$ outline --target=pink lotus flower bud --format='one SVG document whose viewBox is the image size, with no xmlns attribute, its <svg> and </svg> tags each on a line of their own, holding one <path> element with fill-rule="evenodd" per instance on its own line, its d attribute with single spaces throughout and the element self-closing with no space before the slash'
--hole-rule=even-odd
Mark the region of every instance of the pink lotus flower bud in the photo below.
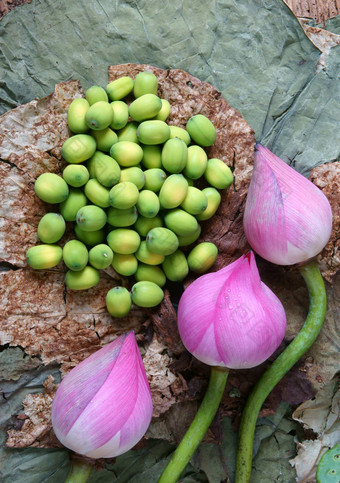
<svg viewBox="0 0 340 483">
<path fill-rule="evenodd" d="M 284 336 L 286 327 L 286 318 L 284 309 L 280 301 L 266 285 L 261 281 L 255 260 L 254 254 L 251 252 L 226 267 L 216 272 L 204 275 L 195 280 L 185 291 L 181 297 L 178 309 L 178 326 L 181 338 L 186 348 L 199 360 L 209 365 L 240 369 L 253 367 L 265 361 L 279 346 Z"/>
<path fill-rule="evenodd" d="M 258 144 L 255 154 L 254 168 L 249 188 L 244 215 L 244 228 L 246 236 L 251 246 L 260 256 L 273 263 L 283 265 L 290 265 L 308 260 L 318 254 L 328 242 L 332 228 L 332 213 L 330 205 L 324 194 L 315 185 L 284 162 L 264 147 Z"/>
<path fill-rule="evenodd" d="M 110 458 L 121 454 L 129 450 L 142 438 L 150 423 L 153 410 L 151 394 L 142 360 L 133 332 L 121 336 L 84 360 L 68 373 L 62 381 L 56 393 L 52 408 L 52 424 L 56 435 L 62 444 L 75 452 L 93 458 Z"/>
</svg>

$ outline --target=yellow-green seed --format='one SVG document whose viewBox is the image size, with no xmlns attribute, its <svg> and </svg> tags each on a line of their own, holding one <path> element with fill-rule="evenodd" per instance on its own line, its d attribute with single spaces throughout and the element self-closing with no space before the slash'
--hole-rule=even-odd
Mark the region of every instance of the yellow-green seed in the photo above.
<svg viewBox="0 0 340 483">
<path fill-rule="evenodd" d="M 203 242 L 194 247 L 191 251 L 188 256 L 188 264 L 191 271 L 198 273 L 203 273 L 210 269 L 215 262 L 218 254 L 218 250 L 215 244 L 208 242 Z"/>
<path fill-rule="evenodd" d="M 149 145 L 156 145 L 161 144 L 168 140 L 170 135 L 170 129 L 168 125 L 164 121 L 154 120 L 148 120 L 140 123 L 137 131 L 137 136 L 139 141 L 144 144 Z"/>
<path fill-rule="evenodd" d="M 96 151 L 96 152 L 89 162 L 93 162 L 94 169 L 93 170 L 95 175 L 90 178 L 94 177 L 104 186 L 110 188 L 116 184 L 120 181 L 121 171 L 120 167 L 116 161 L 110 156 L 106 155 L 100 151 Z"/>
<path fill-rule="evenodd" d="M 127 209 L 121 209 L 113 207 L 110 207 L 107 212 L 107 222 L 111 225 L 117 227 L 125 227 L 133 225 L 136 221 L 138 217 L 137 207 L 133 206 Z"/>
<path fill-rule="evenodd" d="M 143 237 L 146 237 L 148 232 L 153 228 L 159 227 L 163 226 L 163 221 L 161 217 L 157 215 L 158 216 L 156 216 L 152 218 L 148 218 L 141 216 L 139 216 L 134 225 L 134 229 Z"/>
<path fill-rule="evenodd" d="M 216 212 L 220 204 L 221 200 L 221 196 L 220 194 L 215 188 L 211 187 L 206 188 L 201 191 L 206 195 L 208 202 L 206 209 L 200 214 L 195 217 L 200 221 L 203 221 L 211 218 Z"/>
<path fill-rule="evenodd" d="M 142 162 L 143 166 L 148 169 L 157 168 L 161 168 L 162 166 L 161 154 L 162 150 L 161 146 L 157 145 L 146 145 L 142 147 L 143 151 L 143 155 Z"/>
<path fill-rule="evenodd" d="M 218 189 L 223 189 L 227 188 L 232 185 L 233 181 L 233 175 L 229 167 L 222 161 L 216 158 L 213 158 L 208 160 L 207 166 L 205 171 L 204 176 L 207 182 L 214 187 Z"/>
<path fill-rule="evenodd" d="M 89 179 L 89 173 L 87 169 L 84 165 L 70 164 L 64 169 L 63 173 L 63 177 L 67 184 L 73 187 L 77 188 L 82 186 L 86 184 Z"/>
<path fill-rule="evenodd" d="M 188 156 L 186 165 L 184 169 L 183 174 L 187 177 L 193 179 L 199 179 L 204 173 L 206 169 L 207 163 L 208 158 L 206 153 L 202 147 L 196 145 L 188 146 Z"/>
<path fill-rule="evenodd" d="M 157 120 L 166 121 L 166 120 L 169 116 L 171 111 L 171 107 L 169 101 L 165 99 L 161 99 L 162 105 L 161 109 L 157 115 L 154 119 Z"/>
<path fill-rule="evenodd" d="M 62 248 L 57 245 L 49 244 L 42 244 L 29 248 L 26 253 L 27 263 L 31 268 L 40 270 L 44 269 L 48 269 L 57 266 L 60 262 L 62 258 Z"/>
<path fill-rule="evenodd" d="M 94 204 L 102 208 L 106 208 L 110 206 L 110 202 L 109 195 L 110 191 L 98 182 L 97 179 L 93 178 L 88 181 L 84 187 L 84 191 L 87 198 Z"/>
<path fill-rule="evenodd" d="M 159 213 L 160 205 L 158 197 L 153 191 L 149 190 L 140 191 L 138 200 L 136 204 L 138 212 L 143 216 L 147 218 L 152 218 L 154 217 Z"/>
<path fill-rule="evenodd" d="M 53 244 L 60 240 L 60 238 L 64 235 L 66 227 L 65 221 L 62 215 L 58 213 L 47 213 L 41 218 L 39 222 L 37 231 L 39 239 L 43 243 L 49 244 Z"/>
<path fill-rule="evenodd" d="M 176 207 L 180 205 L 183 201 L 187 193 L 188 187 L 188 183 L 182 174 L 173 174 L 168 177 L 163 184 L 159 193 L 159 198 L 161 207 L 167 209 L 171 209 Z"/>
<path fill-rule="evenodd" d="M 159 304 L 163 300 L 164 296 L 163 290 L 156 284 L 152 282 L 148 281 L 141 281 L 134 284 L 131 290 L 131 294 L 132 302 L 138 306 L 143 307 L 153 307 Z"/>
<path fill-rule="evenodd" d="M 136 257 L 139 261 L 152 266 L 161 264 L 164 260 L 164 255 L 152 252 L 148 249 L 146 241 L 142 241 L 138 249 L 135 254 Z"/>
<path fill-rule="evenodd" d="M 133 142 L 127 141 L 119 141 L 115 144 L 111 146 L 110 152 L 110 156 L 116 160 L 120 166 L 124 167 L 128 167 L 135 166 L 139 164 L 143 157 L 143 151 L 141 147 L 137 144 Z"/>
<path fill-rule="evenodd" d="M 66 221 L 75 221 L 76 219 L 77 212 L 88 203 L 88 201 L 85 195 L 82 190 L 78 189 L 70 189 L 68 198 L 59 205 L 59 209 L 61 214 Z"/>
<path fill-rule="evenodd" d="M 111 264 L 113 259 L 113 252 L 109 246 L 105 244 L 100 244 L 93 247 L 89 252 L 88 256 L 90 265 L 97 269 L 104 269 L 108 268 Z"/>
<path fill-rule="evenodd" d="M 69 189 L 67 184 L 64 179 L 57 175 L 53 173 L 42 173 L 37 179 L 35 183 L 34 188 L 36 195 L 42 200 L 48 203 L 54 204 L 63 202 L 68 197 L 69 193 Z"/>
<path fill-rule="evenodd" d="M 99 271 L 94 268 L 90 266 L 86 266 L 83 270 L 79 271 L 74 271 L 70 270 L 66 273 L 65 282 L 68 288 L 72 290 L 86 290 L 91 288 L 98 284 L 100 279 L 100 275 Z"/>
<path fill-rule="evenodd" d="M 195 217 L 191 215 L 183 210 L 179 209 L 174 209 L 165 214 L 164 219 L 165 225 L 172 231 L 178 235 L 188 235 L 196 231 L 198 223 Z"/>
<path fill-rule="evenodd" d="M 197 228 L 193 233 L 192 233 L 188 235 L 177 235 L 179 242 L 179 247 L 191 245 L 193 243 L 199 238 L 201 231 L 201 227 L 198 223 Z"/>
<path fill-rule="evenodd" d="M 204 192 L 195 187 L 190 187 L 189 185 L 188 189 L 187 194 L 185 198 L 181 204 L 181 208 L 182 208 L 187 212 L 193 215 L 197 215 L 201 213 L 206 209 L 208 204 L 208 200 Z"/>
<path fill-rule="evenodd" d="M 162 255 L 169 255 L 173 253 L 177 250 L 178 246 L 178 239 L 175 233 L 169 229 L 162 227 L 156 227 L 149 231 L 146 238 L 146 245 L 148 250 L 154 253 Z"/>
<path fill-rule="evenodd" d="M 68 109 L 67 116 L 67 120 L 69 128 L 72 132 L 77 134 L 86 133 L 89 129 L 86 123 L 85 116 L 90 106 L 87 100 L 83 98 L 77 98 L 72 101 Z"/>
<path fill-rule="evenodd" d="M 63 260 L 66 266 L 71 270 L 75 271 L 79 271 L 84 269 L 88 262 L 88 251 L 84 243 L 78 240 L 70 240 L 64 245 L 63 250 Z"/>
<path fill-rule="evenodd" d="M 94 138 L 90 135 L 86 134 L 76 134 L 65 141 L 62 147 L 61 152 L 62 156 L 68 163 L 75 164 L 81 163 L 87 160 L 92 157 L 96 150 L 96 142 Z"/>
<path fill-rule="evenodd" d="M 113 112 L 111 107 L 109 103 L 105 101 L 99 101 L 92 105 L 86 113 L 85 118 L 87 124 L 90 129 L 95 130 L 101 130 L 105 129 L 109 127 L 112 121 L 113 117 Z"/>
<path fill-rule="evenodd" d="M 88 246 L 94 246 L 101 243 L 105 240 L 105 233 L 104 229 L 102 229 L 90 232 L 83 231 L 78 225 L 74 225 L 74 230 L 75 234 L 79 240 L 80 240 Z"/>
<path fill-rule="evenodd" d="M 124 287 L 117 286 L 109 290 L 106 296 L 106 307 L 108 311 L 113 317 L 120 318 L 125 317 L 130 312 L 132 303 L 131 296 L 130 292 Z"/>
<path fill-rule="evenodd" d="M 114 130 L 120 130 L 124 128 L 127 124 L 129 116 L 128 107 L 126 103 L 122 101 L 114 101 L 110 103 L 113 111 L 113 120 L 111 124 L 110 123 L 110 128 Z"/>
<path fill-rule="evenodd" d="M 129 77 L 128 76 L 124 76 L 115 80 L 107 85 L 106 90 L 109 96 L 112 101 L 120 100 L 128 95 L 133 89 L 134 84 L 133 80 Z"/>
<path fill-rule="evenodd" d="M 193 141 L 201 146 L 211 146 L 215 142 L 216 138 L 216 129 L 208 118 L 202 114 L 198 114 L 190 118 L 186 125 L 186 128 L 190 135 Z"/>
<path fill-rule="evenodd" d="M 100 101 L 103 101 L 108 102 L 108 97 L 106 91 L 100 86 L 91 86 L 86 92 L 85 96 L 90 106 Z"/>
<path fill-rule="evenodd" d="M 123 141 L 127 141 L 136 143 L 138 144 L 139 143 L 137 135 L 138 123 L 137 123 L 133 121 L 129 121 L 124 128 L 120 129 L 117 133 L 119 142 Z"/>
<path fill-rule="evenodd" d="M 170 139 L 177 138 L 178 138 L 184 141 L 187 146 L 190 144 L 191 140 L 189 133 L 184 129 L 180 127 L 171 125 L 170 128 Z"/>
<path fill-rule="evenodd" d="M 140 244 L 140 238 L 139 234 L 135 231 L 127 228 L 117 228 L 109 233 L 107 237 L 107 242 L 110 247 L 114 253 L 127 254 L 131 254 L 136 252 Z"/>
<path fill-rule="evenodd" d="M 101 151 L 108 152 L 110 151 L 111 146 L 117 142 L 118 142 L 118 137 L 117 135 L 111 128 L 107 127 L 106 129 L 95 131 L 91 131 L 91 135 L 95 138 L 97 145 L 97 149 Z"/>
<path fill-rule="evenodd" d="M 138 98 L 148 93 L 153 94 L 157 94 L 158 84 L 158 79 L 153 73 L 148 71 L 144 71 L 139 73 L 136 77 L 134 82 L 134 86 L 133 90 L 135 98 Z"/>
<path fill-rule="evenodd" d="M 153 94 L 145 94 L 135 100 L 130 104 L 129 109 L 129 113 L 132 119 L 139 122 L 144 121 L 148 119 L 151 119 L 156 116 L 162 107 L 162 103 L 160 98 Z"/>
<path fill-rule="evenodd" d="M 123 254 L 115 253 L 114 258 L 112 262 L 112 266 L 117 273 L 125 276 L 129 276 L 133 275 L 137 271 L 138 265 L 138 260 L 134 254 Z"/>
<path fill-rule="evenodd" d="M 174 282 L 183 280 L 189 273 L 189 269 L 187 260 L 184 254 L 181 250 L 177 250 L 172 255 L 166 256 L 164 261 L 162 265 L 163 270 L 166 276 L 169 280 Z"/>
<path fill-rule="evenodd" d="M 173 173 L 180 173 L 184 168 L 186 164 L 187 160 L 187 153 L 188 149 L 185 143 L 182 139 L 176 137 L 167 141 L 166 141 L 163 147 L 162 152 L 162 165 L 168 172 Z"/>
<path fill-rule="evenodd" d="M 128 182 L 121 182 L 114 186 L 110 191 L 109 198 L 111 206 L 122 209 L 130 208 L 136 204 L 139 196 L 139 191 L 135 184 Z"/>
<path fill-rule="evenodd" d="M 142 189 L 145 183 L 145 177 L 144 173 L 139 167 L 133 166 L 133 167 L 122 169 L 121 172 L 120 182 L 124 182 L 128 181 L 136 185 L 136 186 L 140 191 Z"/>
<path fill-rule="evenodd" d="M 105 226 L 107 219 L 107 215 L 103 209 L 97 206 L 93 205 L 88 205 L 81 208 L 77 213 L 76 217 L 76 221 L 82 231 L 95 231 L 99 230 Z"/>
<path fill-rule="evenodd" d="M 166 282 L 166 277 L 164 273 L 160 267 L 156 266 L 148 265 L 140 262 L 134 276 L 137 281 L 148 281 L 156 283 L 158 286 L 163 287 Z"/>
<path fill-rule="evenodd" d="M 148 190 L 150 190 L 156 193 L 160 190 L 167 176 L 165 172 L 162 169 L 158 168 L 152 168 L 145 171 L 144 170 L 145 182 L 144 188 Z"/>
</svg>

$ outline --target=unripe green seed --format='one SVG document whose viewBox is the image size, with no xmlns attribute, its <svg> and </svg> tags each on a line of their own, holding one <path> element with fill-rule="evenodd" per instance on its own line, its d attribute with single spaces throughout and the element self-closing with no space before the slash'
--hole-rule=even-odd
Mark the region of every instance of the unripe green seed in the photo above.
<svg viewBox="0 0 340 483">
<path fill-rule="evenodd" d="M 157 120 L 166 121 L 166 120 L 169 116 L 171 111 L 171 107 L 169 101 L 165 99 L 161 99 L 162 105 L 161 109 L 157 115 L 154 119 Z"/>
<path fill-rule="evenodd" d="M 106 155 L 99 151 L 96 152 L 89 162 L 93 160 L 94 166 L 94 176 L 90 176 L 95 178 L 104 186 L 110 188 L 116 184 L 120 181 L 121 171 L 120 167 L 116 161 L 110 156 Z"/>
<path fill-rule="evenodd" d="M 183 210 L 179 209 L 174 209 L 167 213 L 164 217 L 164 221 L 166 226 L 177 235 L 188 235 L 196 231 L 198 223 L 195 217 L 191 215 Z"/>
<path fill-rule="evenodd" d="M 154 192 L 158 192 L 161 188 L 166 178 L 167 177 L 165 172 L 161 169 L 157 168 L 152 168 L 145 171 L 144 170 L 145 182 L 144 188 L 148 190 L 150 190 Z"/>
<path fill-rule="evenodd" d="M 130 229 L 122 228 L 117 228 L 109 233 L 107 237 L 107 242 L 110 247 L 114 253 L 125 254 L 131 254 L 136 252 L 140 244 L 140 238 L 139 234 L 135 231 Z"/>
<path fill-rule="evenodd" d="M 108 127 L 105 129 L 96 131 L 94 130 L 91 131 L 91 135 L 95 138 L 97 145 L 97 149 L 101 151 L 108 152 L 110 151 L 111 146 L 117 142 L 118 142 L 118 137 L 116 133 L 111 129 Z"/>
<path fill-rule="evenodd" d="M 80 240 L 88 246 L 94 246 L 101 243 L 105 240 L 105 231 L 102 229 L 90 232 L 83 231 L 78 225 L 74 225 L 74 231 L 78 239 Z"/>
<path fill-rule="evenodd" d="M 95 130 L 101 130 L 105 129 L 110 126 L 113 118 L 113 113 L 112 108 L 108 102 L 104 101 L 99 101 L 92 105 L 86 113 L 85 118 L 87 124 L 90 129 Z"/>
<path fill-rule="evenodd" d="M 68 163 L 75 164 L 81 163 L 92 157 L 96 150 L 96 142 L 94 138 L 90 135 L 86 134 L 77 134 L 67 139 L 62 146 L 61 153 L 63 157 Z"/>
<path fill-rule="evenodd" d="M 169 255 L 173 253 L 177 250 L 178 246 L 178 239 L 174 232 L 169 229 L 161 227 L 157 227 L 149 231 L 146 238 L 146 245 L 149 250 L 154 253 L 162 255 Z"/>
<path fill-rule="evenodd" d="M 170 139 L 177 138 L 178 138 L 184 141 L 187 146 L 190 144 L 191 140 L 189 133 L 184 129 L 180 127 L 171 125 L 170 128 Z"/>
<path fill-rule="evenodd" d="M 87 198 L 94 204 L 103 208 L 106 208 L 110 206 L 110 202 L 109 195 L 110 191 L 98 182 L 97 179 L 93 178 L 88 181 L 84 187 L 84 191 Z"/>
<path fill-rule="evenodd" d="M 130 276 L 134 274 L 137 270 L 138 265 L 138 261 L 135 255 L 133 254 L 120 254 L 116 253 L 114 256 L 113 263 L 112 261 L 112 266 L 117 273 L 122 275 L 125 276 Z"/>
<path fill-rule="evenodd" d="M 186 177 L 185 179 L 186 179 L 188 183 L 188 187 L 189 186 L 193 187 L 194 185 L 194 180 Z"/>
<path fill-rule="evenodd" d="M 67 184 L 64 179 L 57 175 L 52 173 L 42 173 L 37 179 L 35 183 L 34 188 L 36 195 L 42 200 L 48 203 L 54 204 L 63 202 L 68 197 L 69 193 L 69 189 Z"/>
<path fill-rule="evenodd" d="M 107 85 L 106 90 L 111 100 L 114 101 L 119 100 L 127 96 L 133 89 L 134 83 L 132 79 L 130 77 L 124 76 L 112 82 Z"/>
<path fill-rule="evenodd" d="M 110 207 L 107 212 L 107 222 L 111 225 L 117 227 L 125 227 L 133 225 L 136 221 L 138 217 L 138 213 L 137 209 L 134 205 L 133 207 L 126 209 L 122 209 Z"/>
<path fill-rule="evenodd" d="M 72 101 L 68 109 L 67 116 L 67 120 L 69 128 L 72 132 L 78 134 L 82 133 L 86 133 L 89 129 L 86 123 L 85 116 L 90 106 L 87 100 L 83 98 L 77 98 Z"/>
<path fill-rule="evenodd" d="M 188 149 L 184 141 L 176 137 L 165 142 L 162 151 L 162 165 L 168 172 L 173 173 L 180 173 L 184 168 L 186 164 L 187 160 L 187 153 Z"/>
<path fill-rule="evenodd" d="M 157 215 L 153 218 L 148 218 L 141 216 L 139 216 L 134 225 L 134 229 L 143 237 L 146 237 L 148 232 L 153 228 L 159 227 L 163 226 L 163 221 L 161 217 Z"/>
<path fill-rule="evenodd" d="M 65 221 L 62 215 L 58 213 L 47 213 L 40 219 L 37 230 L 39 239 L 44 243 L 53 244 L 60 240 L 60 238 L 64 235 L 66 227 Z"/>
<path fill-rule="evenodd" d="M 159 193 L 159 198 L 161 207 L 167 209 L 171 209 L 176 207 L 180 205 L 183 201 L 187 193 L 188 187 L 188 183 L 182 174 L 173 174 L 168 177 L 163 184 Z"/>
<path fill-rule="evenodd" d="M 129 167 L 138 165 L 142 159 L 143 155 L 143 151 L 141 147 L 137 144 L 133 142 L 127 141 L 120 141 L 113 145 L 110 150 L 110 156 L 116 160 L 120 166 L 125 167 Z"/>
<path fill-rule="evenodd" d="M 188 265 L 187 260 L 184 254 L 181 250 L 177 250 L 172 255 L 166 256 L 164 261 L 162 267 L 166 276 L 170 280 L 175 282 L 183 280 L 189 273 L 189 269 Z"/>
<path fill-rule="evenodd" d="M 133 167 L 122 169 L 121 172 L 120 182 L 124 182 L 128 181 L 136 185 L 136 186 L 140 191 L 142 189 L 145 183 L 145 177 L 144 173 L 139 167 L 133 166 Z"/>
<path fill-rule="evenodd" d="M 113 259 L 113 252 L 109 246 L 105 244 L 100 244 L 95 246 L 90 250 L 88 255 L 89 259 L 89 263 L 96 269 L 104 269 L 108 268 L 111 264 Z"/>
<path fill-rule="evenodd" d="M 84 269 L 88 262 L 88 251 L 84 243 L 78 240 L 71 240 L 65 244 L 63 248 L 63 260 L 66 266 L 71 270 L 75 271 L 79 271 Z"/>
<path fill-rule="evenodd" d="M 106 91 L 102 87 L 98 86 L 91 86 L 86 92 L 85 96 L 90 106 L 100 101 L 103 101 L 108 102 L 108 97 Z"/>
<path fill-rule="evenodd" d="M 91 288 L 98 284 L 100 279 L 100 275 L 99 271 L 94 268 L 90 266 L 86 266 L 83 270 L 79 271 L 75 271 L 69 270 L 66 274 L 65 283 L 69 289 L 74 290 L 86 290 Z"/>
<path fill-rule="evenodd" d="M 179 242 L 179 247 L 191 245 L 193 243 L 199 238 L 201 231 L 201 227 L 198 223 L 197 228 L 193 233 L 186 235 L 177 235 Z"/>
<path fill-rule="evenodd" d="M 193 248 L 188 256 L 188 264 L 191 271 L 198 273 L 203 273 L 210 269 L 215 262 L 218 254 L 218 250 L 216 246 L 212 243 L 208 242 L 204 242 L 199 244 Z"/>
<path fill-rule="evenodd" d="M 120 129 L 117 133 L 119 142 L 123 141 L 127 141 L 137 143 L 138 145 L 138 139 L 137 135 L 138 123 L 131 121 L 129 122 L 128 122 L 124 128 Z"/>
<path fill-rule="evenodd" d="M 96 177 L 95 172 L 95 161 L 94 157 L 96 154 L 97 153 L 99 153 L 99 151 L 96 151 L 95 154 L 90 159 L 86 161 L 86 167 L 89 173 L 90 179 Z M 105 154 L 104 153 L 100 153 L 103 154 L 105 157 Z"/>
<path fill-rule="evenodd" d="M 148 281 L 156 283 L 158 286 L 163 287 L 166 282 L 166 277 L 163 271 L 157 266 L 153 266 L 142 263 L 139 263 L 137 270 L 134 275 L 137 281 Z"/>
<path fill-rule="evenodd" d="M 152 252 L 148 249 L 146 241 L 142 241 L 138 249 L 135 254 L 136 257 L 139 261 L 152 266 L 161 264 L 164 260 L 165 256 L 161 254 L 157 254 Z"/>
<path fill-rule="evenodd" d="M 170 129 L 168 125 L 164 121 L 154 120 L 150 120 L 146 121 L 143 121 L 139 126 L 137 130 L 137 136 L 139 141 L 144 144 L 149 145 L 154 145 L 161 144 L 168 140 L 170 135 Z"/>
<path fill-rule="evenodd" d="M 133 90 L 135 98 L 138 98 L 148 93 L 153 94 L 157 94 L 158 84 L 158 79 L 153 73 L 148 71 L 145 71 L 138 74 L 135 79 L 134 84 L 134 88 Z"/>
<path fill-rule="evenodd" d="M 125 317 L 130 311 L 132 303 L 131 296 L 130 292 L 124 287 L 117 286 L 108 291 L 106 298 L 106 307 L 108 311 L 113 317 L 120 318 Z"/>
<path fill-rule="evenodd" d="M 64 169 L 63 173 L 63 177 L 66 182 L 71 186 L 76 188 L 85 185 L 89 178 L 89 173 L 87 169 L 84 165 L 70 164 Z"/>
<path fill-rule="evenodd" d="M 208 204 L 208 200 L 204 192 L 194 187 L 188 187 L 187 195 L 180 206 L 187 212 L 193 215 L 196 215 L 201 213 L 206 209 Z"/>
<path fill-rule="evenodd" d="M 137 202 L 139 195 L 138 189 L 134 183 L 128 182 L 122 182 L 114 186 L 110 191 L 109 197 L 111 206 L 122 209 L 126 209 L 134 206 Z"/>
<path fill-rule="evenodd" d="M 213 158 L 208 160 L 207 166 L 204 175 L 206 181 L 214 187 L 218 189 L 224 189 L 229 187 L 233 182 L 233 175 L 229 167 L 222 161 L 216 158 Z"/>
<path fill-rule="evenodd" d="M 163 300 L 164 296 L 163 290 L 156 284 L 152 282 L 146 281 L 141 281 L 134 284 L 131 290 L 131 294 L 132 302 L 136 305 L 142 307 L 153 307 L 159 304 Z"/>
<path fill-rule="evenodd" d="M 106 223 L 107 217 L 105 211 L 101 208 L 97 206 L 93 205 L 88 205 L 81 208 L 77 213 L 76 217 L 76 221 L 82 231 L 96 231 L 102 229 Z"/>
<path fill-rule="evenodd" d="M 143 151 L 143 154 L 142 163 L 144 167 L 148 169 L 157 168 L 161 168 L 162 166 L 161 153 L 162 151 L 161 146 L 157 145 L 146 145 L 142 147 Z"/>
<path fill-rule="evenodd" d="M 124 128 L 127 124 L 129 116 L 128 107 L 126 103 L 122 101 L 114 101 L 110 103 L 113 111 L 113 120 L 111 124 L 110 123 L 110 128 L 114 130 L 120 130 Z"/>
<path fill-rule="evenodd" d="M 29 248 L 26 253 L 27 262 L 30 267 L 34 269 L 46 269 L 51 268 L 57 266 L 60 262 L 62 258 L 62 248 L 57 245 L 48 244 L 39 245 Z"/>
<path fill-rule="evenodd" d="M 198 114 L 190 118 L 186 125 L 186 128 L 194 142 L 195 142 L 201 146 L 211 146 L 215 142 L 216 138 L 216 129 L 208 118 L 202 114 Z"/>
<path fill-rule="evenodd" d="M 207 163 L 208 158 L 206 153 L 202 147 L 195 145 L 193 145 L 188 147 L 188 156 L 186 165 L 183 172 L 186 177 L 193 179 L 199 179 L 204 173 L 206 169 Z"/>
<path fill-rule="evenodd" d="M 136 204 L 138 212 L 143 216 L 147 218 L 152 218 L 154 217 L 159 213 L 160 205 L 158 197 L 153 191 L 149 190 L 140 191 L 138 200 Z"/>
<path fill-rule="evenodd" d="M 129 113 L 132 119 L 139 122 L 144 121 L 148 119 L 151 119 L 156 116 L 162 107 L 162 103 L 160 98 L 153 94 L 145 94 L 135 100 L 130 104 L 129 109 Z"/>
<path fill-rule="evenodd" d="M 206 188 L 201 191 L 206 195 L 208 202 L 206 209 L 200 214 L 195 217 L 200 221 L 203 221 L 211 218 L 216 212 L 220 204 L 221 200 L 221 196 L 220 194 L 215 188 L 211 187 Z"/>
<path fill-rule="evenodd" d="M 70 189 L 68 198 L 59 205 L 59 209 L 61 214 L 66 221 L 76 221 L 76 216 L 79 210 L 86 205 L 87 205 L 88 201 L 84 193 L 79 189 Z"/>
</svg>

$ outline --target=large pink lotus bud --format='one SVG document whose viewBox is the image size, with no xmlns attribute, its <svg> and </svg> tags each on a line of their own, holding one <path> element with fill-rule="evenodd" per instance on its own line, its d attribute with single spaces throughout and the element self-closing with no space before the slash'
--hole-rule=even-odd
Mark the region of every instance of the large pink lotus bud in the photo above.
<svg viewBox="0 0 340 483">
<path fill-rule="evenodd" d="M 332 214 L 330 204 L 322 192 L 311 182 L 288 165 L 266 148 L 258 144 L 255 154 L 254 168 L 247 198 L 244 216 L 244 228 L 246 236 L 251 246 L 260 256 L 273 263 L 283 265 L 289 265 L 305 261 L 317 255 L 327 243 L 331 234 L 332 226 Z"/>
<path fill-rule="evenodd" d="M 62 381 L 55 396 L 52 407 L 52 424 L 57 438 L 68 448 L 80 454 L 95 458 L 109 458 L 117 456 L 129 450 L 142 438 L 150 423 L 153 410 L 151 394 L 143 364 L 135 338 L 134 333 L 130 332 L 121 336 L 87 358 L 70 371 Z"/>
<path fill-rule="evenodd" d="M 279 346 L 285 334 L 286 320 L 284 309 L 280 301 L 268 287 L 261 280 L 252 251 L 228 266 L 214 273 L 209 273 L 198 278 L 186 289 L 181 298 L 178 309 L 178 326 L 181 338 L 186 348 L 199 360 L 209 365 L 240 369 L 253 367 L 265 361 Z"/>
</svg>

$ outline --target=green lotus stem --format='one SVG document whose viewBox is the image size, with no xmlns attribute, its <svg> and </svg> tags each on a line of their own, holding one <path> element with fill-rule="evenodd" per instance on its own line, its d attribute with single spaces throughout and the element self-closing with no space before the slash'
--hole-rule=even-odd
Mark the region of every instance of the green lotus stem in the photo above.
<svg viewBox="0 0 340 483">
<path fill-rule="evenodd" d="M 212 367 L 210 377 L 209 384 L 206 393 L 199 409 L 187 432 L 184 436 L 181 442 L 173 454 L 171 459 L 159 479 L 157 483 L 175 483 L 178 479 L 193 455 L 202 440 L 214 417 L 218 408 L 223 395 L 228 375 L 228 369 L 220 367 Z"/>
<path fill-rule="evenodd" d="M 85 483 L 88 479 L 92 471 L 93 467 L 93 466 L 86 462 L 87 461 L 73 460 L 71 458 L 71 469 L 65 481 L 65 483 Z"/>
<path fill-rule="evenodd" d="M 307 286 L 310 300 L 309 311 L 305 322 L 302 328 L 295 338 L 266 371 L 259 380 L 248 398 L 247 402 L 242 415 L 239 432 L 239 440 L 236 467 L 235 483 L 249 483 L 251 478 L 253 447 L 255 428 L 259 412 L 266 398 L 277 384 L 291 368 L 305 353 L 311 346 L 317 337 L 322 327 L 325 318 L 327 302 L 326 295 L 325 286 L 317 263 L 311 262 L 299 268 Z"/>
</svg>

